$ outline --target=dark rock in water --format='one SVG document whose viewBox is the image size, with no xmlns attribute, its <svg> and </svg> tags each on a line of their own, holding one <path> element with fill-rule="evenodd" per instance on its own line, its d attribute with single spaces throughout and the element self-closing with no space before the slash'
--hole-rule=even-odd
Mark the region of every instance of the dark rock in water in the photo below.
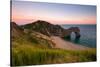
<svg viewBox="0 0 100 67">
<path fill-rule="evenodd" d="M 68 29 L 65 29 L 60 26 L 61 25 L 56 25 L 50 24 L 50 23 L 46 21 L 39 20 L 32 23 L 28 24 L 22 26 L 23 29 L 28 29 L 33 30 L 37 32 L 39 32 L 45 35 L 49 36 L 53 36 L 66 37 L 70 39 L 71 33 L 74 32 L 76 36 L 77 39 L 80 38 L 80 29 L 77 27 L 72 27 Z"/>
</svg>

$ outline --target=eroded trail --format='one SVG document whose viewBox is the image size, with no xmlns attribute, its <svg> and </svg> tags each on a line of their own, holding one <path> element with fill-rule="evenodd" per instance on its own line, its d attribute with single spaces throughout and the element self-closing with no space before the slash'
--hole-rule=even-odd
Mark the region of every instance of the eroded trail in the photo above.
<svg viewBox="0 0 100 67">
<path fill-rule="evenodd" d="M 56 44 L 54 48 L 60 48 L 70 50 L 84 50 L 89 48 L 81 45 L 78 45 L 64 40 L 61 38 L 57 36 L 51 36 L 52 41 Z"/>
</svg>

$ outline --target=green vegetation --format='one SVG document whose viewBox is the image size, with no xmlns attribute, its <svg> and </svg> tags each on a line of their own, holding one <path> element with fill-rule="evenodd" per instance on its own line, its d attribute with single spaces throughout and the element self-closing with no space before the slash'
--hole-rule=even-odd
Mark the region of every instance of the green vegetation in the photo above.
<svg viewBox="0 0 100 67">
<path fill-rule="evenodd" d="M 18 46 L 14 48 L 12 48 L 12 64 L 13 66 L 30 65 L 45 64 L 49 64 L 53 63 L 51 64 L 58 63 L 62 63 L 77 62 L 83 62 L 87 61 L 85 62 L 92 61 L 96 61 L 96 50 L 94 49 L 85 50 L 77 51 L 65 50 L 57 49 L 53 49 L 41 48 L 37 48 L 31 45 L 20 45 L 22 46 Z"/>
<path fill-rule="evenodd" d="M 50 41 L 49 41 L 45 39 L 36 37 L 38 35 L 31 36 L 33 35 L 27 34 L 24 35 L 20 37 L 13 37 L 12 42 L 12 47 L 15 47 L 21 45 L 27 45 L 25 44 L 29 45 L 33 45 L 34 47 L 45 48 L 51 48 L 50 43 L 51 45 Z"/>
<path fill-rule="evenodd" d="M 31 65 L 45 64 L 49 64 L 62 63 L 66 63 L 81 62 L 96 61 L 96 49 L 80 50 L 81 51 L 76 50 L 72 51 L 73 50 L 65 50 L 61 49 L 51 48 L 49 41 L 45 39 L 39 38 L 34 35 L 35 36 L 22 35 L 24 36 L 18 37 L 13 37 L 12 42 L 12 66 L 16 66 Z"/>
<path fill-rule="evenodd" d="M 45 64 L 65 63 L 80 62 L 96 61 L 96 51 L 95 47 L 94 49 L 90 48 L 92 49 L 82 50 L 66 50 L 53 48 L 54 45 L 55 47 L 55 43 L 51 40 L 47 38 L 46 39 L 46 35 L 42 35 L 39 33 L 35 32 L 31 30 L 33 28 L 32 25 L 27 25 L 26 27 L 30 29 L 29 31 L 28 29 L 28 33 L 26 30 L 26 33 L 24 29 L 24 31 L 19 29 L 19 26 L 15 25 L 17 24 L 11 23 L 13 24 L 12 29 L 12 49 L 11 47 L 12 51 L 12 55 L 11 53 L 12 60 L 11 65 L 14 66 L 32 65 Z M 38 26 L 36 26 L 37 30 L 39 27 L 41 30 L 41 24 Z M 67 38 L 71 38 L 69 37 L 67 37 Z M 65 38 L 66 40 L 66 36 Z"/>
</svg>

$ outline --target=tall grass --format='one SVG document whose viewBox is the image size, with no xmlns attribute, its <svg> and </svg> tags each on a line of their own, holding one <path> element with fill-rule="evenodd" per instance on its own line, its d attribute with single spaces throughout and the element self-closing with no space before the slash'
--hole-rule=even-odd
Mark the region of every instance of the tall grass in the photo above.
<svg viewBox="0 0 100 67">
<path fill-rule="evenodd" d="M 64 58 L 65 54 L 64 52 L 59 50 L 45 49 L 40 49 L 42 48 L 38 49 L 40 48 L 35 48 L 31 46 L 24 46 L 26 47 L 23 46 L 18 48 L 13 48 L 12 51 L 12 65 L 25 65 L 36 64 L 40 64 L 51 63 L 53 63 L 51 62 L 56 63 L 57 60 L 60 59 Z"/>
<path fill-rule="evenodd" d="M 96 53 L 95 49 L 91 49 L 83 51 L 74 51 L 68 50 L 54 49 L 50 49 L 46 48 L 48 49 L 44 48 L 46 49 L 42 48 L 37 48 L 30 45 L 22 45 L 20 46 L 15 47 L 17 48 L 12 48 L 12 66 L 31 65 L 46 64 L 62 63 L 77 62 L 91 61 L 95 61 L 96 59 Z"/>
</svg>

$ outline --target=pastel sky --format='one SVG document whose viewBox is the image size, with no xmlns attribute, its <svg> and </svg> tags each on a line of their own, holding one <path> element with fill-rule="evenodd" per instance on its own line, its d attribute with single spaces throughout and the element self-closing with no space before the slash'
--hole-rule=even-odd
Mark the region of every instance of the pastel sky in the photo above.
<svg viewBox="0 0 100 67">
<path fill-rule="evenodd" d="M 19 25 L 24 24 L 31 23 L 37 20 L 42 20 L 47 21 L 53 24 L 96 24 L 96 6 L 84 5 L 80 5 L 64 4 L 50 3 L 38 2 L 22 1 L 12 1 L 12 13 L 11 20 L 17 23 L 17 24 L 21 24 Z"/>
</svg>

